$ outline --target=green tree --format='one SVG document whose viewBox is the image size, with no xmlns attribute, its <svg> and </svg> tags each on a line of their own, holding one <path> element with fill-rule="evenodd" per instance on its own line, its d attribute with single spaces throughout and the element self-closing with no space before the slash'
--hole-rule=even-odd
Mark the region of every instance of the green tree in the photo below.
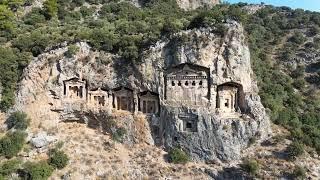
<svg viewBox="0 0 320 180">
<path fill-rule="evenodd" d="M 49 19 L 50 19 L 57 16 L 58 9 L 58 5 L 57 0 L 46 0 L 43 5 L 44 7 L 45 16 Z"/>
<path fill-rule="evenodd" d="M 291 143 L 287 148 L 288 155 L 290 159 L 294 159 L 300 156 L 304 153 L 304 145 L 299 142 L 295 141 Z"/>
<path fill-rule="evenodd" d="M 31 12 L 30 12 L 23 18 L 25 23 L 31 25 L 35 26 L 36 25 L 40 23 L 45 23 L 46 21 L 46 19 L 42 12 L 43 11 L 39 8 L 33 8 Z"/>
<path fill-rule="evenodd" d="M 8 158 L 11 158 L 15 156 L 20 152 L 23 147 L 25 143 L 26 134 L 25 132 L 17 131 L 13 131 L 15 132 L 10 132 L 1 139 L 0 140 L 0 155 L 2 155 Z"/>
<path fill-rule="evenodd" d="M 6 123 L 9 129 L 13 128 L 21 130 L 26 130 L 29 125 L 30 121 L 31 120 L 27 118 L 27 114 L 23 112 L 15 112 L 13 113 L 12 113 L 6 121 L 5 123 Z"/>
<path fill-rule="evenodd" d="M 55 169 L 51 166 L 45 161 L 40 161 L 42 162 L 34 163 L 28 162 L 23 166 L 25 166 L 25 170 L 31 177 L 31 179 L 36 180 L 47 180 L 51 175 L 54 170 Z"/>
<path fill-rule="evenodd" d="M 253 176 L 257 175 L 258 172 L 260 168 L 259 164 L 256 160 L 252 159 L 246 159 L 248 160 L 244 160 L 244 162 L 240 165 L 242 169 L 246 171 L 248 173 Z"/>
<path fill-rule="evenodd" d="M 18 62 L 19 60 L 16 52 L 11 48 L 1 48 L 0 46 L 0 73 L 1 71 L 0 77 L 0 81 L 3 88 L 1 101 L 0 102 L 0 110 L 5 111 L 14 104 L 14 92 L 16 88 L 16 84 L 18 80 L 19 76 L 19 72 L 18 70 L 19 66 Z"/>
<path fill-rule="evenodd" d="M 5 176 L 11 175 L 11 174 L 16 172 L 20 166 L 21 162 L 19 160 L 15 159 L 11 160 L 8 160 L 4 162 L 0 165 L 0 175 Z"/>
<path fill-rule="evenodd" d="M 68 51 L 65 52 L 65 56 L 69 58 L 73 57 L 79 50 L 79 47 L 75 45 L 71 45 L 68 47 Z"/>
<path fill-rule="evenodd" d="M 5 31 L 12 31 L 14 27 L 13 20 L 14 20 L 14 16 L 13 12 L 9 10 L 8 6 L 4 5 L 1 5 L 1 2 L 0 4 L 0 30 Z"/>
<path fill-rule="evenodd" d="M 178 164 L 186 164 L 189 160 L 189 156 L 182 150 L 178 148 L 173 148 L 173 149 L 169 151 L 168 156 L 169 156 L 169 160 L 173 163 Z"/>
<path fill-rule="evenodd" d="M 305 168 L 300 166 L 296 166 L 293 172 L 294 173 L 292 173 L 295 178 L 295 179 L 300 180 L 306 179 L 306 170 Z"/>
<path fill-rule="evenodd" d="M 62 151 L 58 149 L 55 148 L 55 149 L 50 150 L 49 154 L 49 158 L 48 163 L 53 167 L 60 169 L 64 168 L 68 163 L 69 159 L 67 155 Z"/>
</svg>

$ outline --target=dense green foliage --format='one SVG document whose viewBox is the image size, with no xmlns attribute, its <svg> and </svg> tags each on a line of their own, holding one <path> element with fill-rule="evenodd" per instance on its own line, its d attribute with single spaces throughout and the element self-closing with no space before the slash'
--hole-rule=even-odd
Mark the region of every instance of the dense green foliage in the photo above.
<svg viewBox="0 0 320 180">
<path fill-rule="evenodd" d="M 249 41 L 253 66 L 256 75 L 258 80 L 262 102 L 270 111 L 271 119 L 277 124 L 283 125 L 291 131 L 292 139 L 313 147 L 320 151 L 320 98 L 316 91 L 319 84 L 307 82 L 305 75 L 306 67 L 300 65 L 296 68 L 291 67 L 289 62 L 293 61 L 297 52 L 303 52 L 305 53 L 317 51 L 316 46 L 319 37 L 314 37 L 318 30 L 320 25 L 320 14 L 315 12 L 305 11 L 300 9 L 294 10 L 287 8 L 277 8 L 268 6 L 262 9 L 248 19 L 245 25 Z M 303 34 L 302 28 L 309 30 L 309 33 Z M 307 43 L 307 39 L 313 39 L 313 42 Z"/>
<path fill-rule="evenodd" d="M 27 65 L 31 56 L 32 55 L 28 52 L 19 53 L 18 49 L 0 47 L 0 73 L 1 71 L 0 78 L 0 86 L 2 86 L 2 97 L 0 103 L 0 109 L 5 110 L 6 110 L 11 106 L 13 105 L 14 99 L 14 92 L 16 89 L 17 82 L 21 73 L 23 68 Z"/>
<path fill-rule="evenodd" d="M 24 166 L 25 166 L 24 170 L 25 170 L 27 175 L 29 175 L 31 179 L 38 180 L 45 180 L 49 178 L 54 170 L 55 169 L 51 166 L 45 161 L 40 161 L 42 162 L 32 163 L 30 162 L 25 164 Z"/>
<path fill-rule="evenodd" d="M 7 176 L 11 175 L 11 174 L 16 172 L 18 170 L 21 163 L 19 160 L 15 159 L 14 160 L 10 160 L 6 161 L 1 164 L 0 165 L 0 175 L 4 177 Z"/>
<path fill-rule="evenodd" d="M 177 164 L 184 164 L 188 162 L 189 160 L 189 156 L 182 150 L 178 148 L 172 148 L 174 149 L 170 150 L 168 155 L 169 157 L 170 162 Z"/>
<path fill-rule="evenodd" d="M 15 112 L 13 113 L 12 113 L 8 119 L 7 119 L 5 123 L 7 124 L 8 129 L 14 128 L 19 130 L 23 130 L 27 129 L 28 126 L 30 122 L 31 121 L 27 118 L 27 114 L 23 112 Z"/>
<path fill-rule="evenodd" d="M 63 151 L 56 148 L 51 150 L 50 149 L 49 155 L 49 159 L 48 161 L 49 165 L 58 169 L 61 169 L 65 167 L 68 163 L 69 159 L 68 157 Z"/>
<path fill-rule="evenodd" d="M 8 158 L 11 158 L 15 156 L 20 152 L 24 145 L 26 136 L 26 133 L 21 131 L 13 131 L 15 132 L 10 132 L 0 139 L 0 155 L 4 156 Z"/>
</svg>

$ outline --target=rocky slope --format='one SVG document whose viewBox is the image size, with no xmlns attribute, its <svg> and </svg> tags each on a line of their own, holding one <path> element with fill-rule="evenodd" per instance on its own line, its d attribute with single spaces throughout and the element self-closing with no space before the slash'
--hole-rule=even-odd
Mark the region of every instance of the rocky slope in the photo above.
<svg viewBox="0 0 320 180">
<path fill-rule="evenodd" d="M 254 179 L 240 167 L 241 160 L 238 160 L 226 163 L 215 161 L 204 163 L 199 163 L 190 162 L 184 165 L 168 163 L 167 154 L 163 149 L 149 144 L 141 143 L 129 146 L 121 143 L 114 142 L 109 135 L 104 135 L 99 131 L 89 128 L 84 124 L 80 124 L 76 122 L 60 123 L 54 128 L 48 129 L 42 126 L 37 130 L 44 130 L 56 138 L 61 142 L 64 142 L 63 149 L 70 157 L 70 161 L 67 167 L 62 170 L 55 172 L 50 179 L 200 179 Z M 262 143 L 253 144 L 241 153 L 241 158 L 246 159 L 256 159 L 260 165 L 260 169 L 256 177 L 263 179 L 290 179 L 296 164 L 306 167 L 307 171 L 307 177 L 314 179 L 319 179 L 320 175 L 320 168 L 318 165 L 320 162 L 320 157 L 315 154 L 307 153 L 294 161 L 287 161 L 285 149 L 290 144 L 290 140 L 284 139 L 276 142 L 276 138 L 272 138 Z M 39 149 L 30 149 L 28 153 L 24 152 L 20 155 L 23 160 L 36 161 L 47 159 L 45 148 Z M 279 136 L 286 137 L 289 133 L 281 127 L 274 126 L 273 131 L 275 136 Z M 54 146 L 53 142 L 50 146 Z"/>
</svg>

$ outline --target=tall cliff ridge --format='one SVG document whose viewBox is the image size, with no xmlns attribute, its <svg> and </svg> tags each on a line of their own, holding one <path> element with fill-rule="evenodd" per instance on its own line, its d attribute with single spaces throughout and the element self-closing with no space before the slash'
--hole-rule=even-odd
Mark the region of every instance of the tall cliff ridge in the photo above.
<svg viewBox="0 0 320 180">
<path fill-rule="evenodd" d="M 101 115 L 113 116 L 122 115 L 118 120 L 125 124 L 129 128 L 128 137 L 131 143 L 135 143 L 135 137 L 130 130 L 136 122 L 136 115 L 145 115 L 150 128 L 144 137 L 149 144 L 163 145 L 168 149 L 178 147 L 183 149 L 190 154 L 193 160 L 205 161 L 218 160 L 233 160 L 241 158 L 241 151 L 246 148 L 253 139 L 266 139 L 270 133 L 270 122 L 258 95 L 258 90 L 250 64 L 250 53 L 244 35 L 242 26 L 234 21 L 226 24 L 228 31 L 223 35 L 219 34 L 213 29 L 203 29 L 183 31 L 165 40 L 160 41 L 154 46 L 145 51 L 139 62 L 131 63 L 116 55 L 95 51 L 85 42 L 77 43 L 78 51 L 75 55 L 68 55 L 71 46 L 64 44 L 35 58 L 24 71 L 17 95 L 15 109 L 25 111 L 33 120 L 34 127 L 41 124 L 47 127 L 54 126 L 59 122 L 66 121 L 74 121 L 85 122 L 91 127 L 100 127 L 106 117 Z"/>
</svg>

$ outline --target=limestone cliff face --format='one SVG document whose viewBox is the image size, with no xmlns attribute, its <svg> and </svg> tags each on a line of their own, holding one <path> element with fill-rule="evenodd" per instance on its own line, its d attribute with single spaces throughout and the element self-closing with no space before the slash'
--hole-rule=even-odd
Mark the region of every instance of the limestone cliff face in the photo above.
<svg viewBox="0 0 320 180">
<path fill-rule="evenodd" d="M 148 113 L 149 121 L 153 137 L 156 143 L 163 145 L 168 148 L 181 147 L 189 153 L 194 160 L 231 160 L 241 158 L 240 151 L 246 148 L 250 139 L 265 139 L 270 132 L 269 120 L 260 101 L 257 88 L 250 65 L 250 53 L 246 44 L 242 26 L 234 21 L 225 25 L 228 26 L 228 32 L 223 36 L 215 34 L 212 29 L 203 29 L 180 32 L 169 40 L 160 41 L 154 46 L 145 51 L 139 62 L 133 65 L 115 55 L 102 52 L 93 51 L 87 43 L 78 43 L 80 50 L 76 55 L 70 58 L 65 57 L 64 53 L 68 50 L 67 45 L 63 45 L 34 59 L 25 70 L 17 95 L 16 109 L 25 111 L 32 117 L 34 125 L 44 124 L 53 126 L 60 121 L 77 120 L 89 123 L 92 118 L 89 114 L 98 110 L 103 111 L 107 114 L 117 114 L 123 106 L 121 96 L 117 95 L 119 87 L 125 87 L 131 95 L 126 94 L 126 108 L 133 113 L 125 113 L 120 120 L 125 121 L 124 115 L 134 124 L 133 114 Z M 85 84 L 80 88 L 86 88 L 77 100 L 66 96 L 66 89 L 73 88 L 65 83 L 71 79 L 79 79 Z M 98 98 L 90 98 L 90 94 L 99 88 L 105 93 L 106 105 L 102 108 L 100 102 L 93 107 L 90 103 Z M 184 94 L 183 98 L 174 98 L 168 99 L 168 85 L 178 89 Z M 149 92 L 150 97 L 156 97 L 157 101 L 143 101 L 142 92 Z M 188 75 L 182 76 L 178 74 L 182 72 Z M 169 72 L 174 74 L 171 78 Z"/>
<path fill-rule="evenodd" d="M 220 0 L 176 0 L 177 4 L 181 9 L 188 10 L 193 10 L 202 7 L 206 7 L 210 8 L 220 3 Z M 127 0 L 130 2 L 139 7 L 144 6 L 142 5 L 149 1 L 147 0 Z"/>
<path fill-rule="evenodd" d="M 201 7 L 211 7 L 217 4 L 219 4 L 220 0 L 177 0 L 177 4 L 181 7 L 180 8 L 187 10 L 194 9 Z"/>
</svg>

